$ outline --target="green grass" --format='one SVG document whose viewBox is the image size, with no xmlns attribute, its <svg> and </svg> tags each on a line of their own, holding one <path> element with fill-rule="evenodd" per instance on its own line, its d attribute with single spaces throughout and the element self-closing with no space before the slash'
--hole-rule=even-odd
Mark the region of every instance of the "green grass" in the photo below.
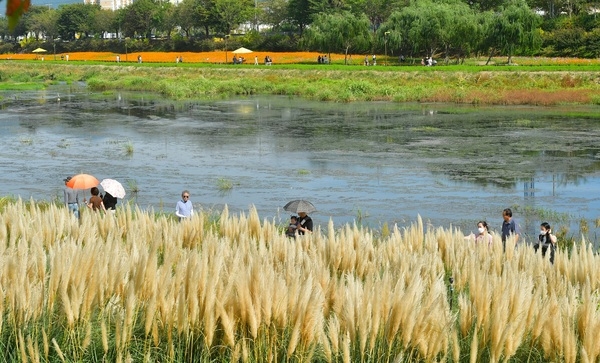
<svg viewBox="0 0 600 363">
<path fill-rule="evenodd" d="M 233 183 L 230 179 L 224 178 L 219 178 L 217 181 L 217 187 L 220 192 L 224 192 L 229 191 L 233 189 Z"/>
<path fill-rule="evenodd" d="M 38 63 L 22 61 L 0 64 L 0 73 L 5 85 L 18 85 L 25 81 L 40 87 L 57 82 L 85 81 L 91 90 L 105 92 L 124 90 L 155 92 L 171 99 L 219 99 L 236 96 L 265 95 L 284 95 L 322 101 L 347 102 L 366 101 L 421 102 L 446 102 L 462 104 L 523 104 L 546 105 L 575 104 L 600 104 L 600 85 L 596 80 L 596 72 L 600 71 L 600 65 L 572 65 L 503 66 L 455 65 L 430 67 L 416 66 L 386 66 L 366 67 L 359 65 L 332 64 L 327 66 L 312 64 L 277 65 L 272 67 L 236 67 L 232 65 L 192 64 L 188 67 L 175 67 L 170 63 L 121 64 L 101 62 Z"/>
</svg>

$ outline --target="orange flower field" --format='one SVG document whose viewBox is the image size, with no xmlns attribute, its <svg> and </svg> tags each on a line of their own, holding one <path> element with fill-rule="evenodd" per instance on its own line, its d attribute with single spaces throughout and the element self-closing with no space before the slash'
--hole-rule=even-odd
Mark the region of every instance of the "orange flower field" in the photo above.
<svg viewBox="0 0 600 363">
<path fill-rule="evenodd" d="M 118 54 L 122 62 L 137 62 L 138 55 L 141 55 L 143 62 L 169 63 L 170 62 L 175 63 L 177 57 L 183 57 L 183 62 L 200 63 L 225 63 L 227 58 L 227 62 L 232 62 L 232 58 L 234 54 L 230 51 L 226 52 L 222 51 L 216 51 L 212 52 L 139 52 L 124 54 L 120 54 L 108 52 L 83 52 L 69 53 L 69 61 L 100 61 L 115 62 Z M 311 52 L 262 52 L 258 51 L 250 54 L 241 54 L 247 64 L 254 64 L 254 56 L 258 57 L 259 64 L 263 64 L 265 56 L 270 55 L 274 64 L 312 63 L 316 63 L 318 56 L 323 53 Z M 54 60 L 55 55 L 50 52 L 43 54 L 7 54 L 2 57 L 6 59 L 23 60 L 36 60 L 34 59 Z M 331 54 L 332 61 L 343 61 L 345 55 L 341 54 Z M 353 63 L 359 64 L 365 56 L 355 55 L 351 56 Z M 56 54 L 56 60 L 60 60 L 65 54 Z"/>
</svg>

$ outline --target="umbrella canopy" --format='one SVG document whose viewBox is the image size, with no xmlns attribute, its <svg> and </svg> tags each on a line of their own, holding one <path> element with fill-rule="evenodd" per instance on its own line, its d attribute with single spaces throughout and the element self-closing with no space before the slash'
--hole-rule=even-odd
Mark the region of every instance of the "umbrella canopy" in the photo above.
<svg viewBox="0 0 600 363">
<path fill-rule="evenodd" d="M 87 189 L 98 186 L 99 182 L 94 176 L 87 174 L 77 174 L 72 177 L 67 181 L 66 186 L 73 189 Z"/>
<path fill-rule="evenodd" d="M 233 51 L 234 54 L 246 54 L 254 52 L 246 48 L 242 47 Z"/>
<path fill-rule="evenodd" d="M 100 183 L 100 184 L 104 190 L 106 192 L 117 198 L 122 199 L 125 197 L 126 193 L 121 183 L 116 180 L 112 179 L 103 179 Z"/>
<path fill-rule="evenodd" d="M 316 209 L 314 205 L 310 202 L 305 200 L 294 200 L 289 202 L 282 208 L 286 211 L 288 211 L 294 213 L 298 213 L 303 212 L 308 214 L 316 211 Z"/>
<path fill-rule="evenodd" d="M 48 51 L 42 48 L 37 48 L 31 52 L 36 53 L 43 53 Z"/>
</svg>

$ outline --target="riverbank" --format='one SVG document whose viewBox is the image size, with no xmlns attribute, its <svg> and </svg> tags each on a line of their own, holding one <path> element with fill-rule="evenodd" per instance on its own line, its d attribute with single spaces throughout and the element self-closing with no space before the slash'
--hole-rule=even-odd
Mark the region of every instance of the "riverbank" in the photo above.
<svg viewBox="0 0 600 363">
<path fill-rule="evenodd" d="M 569 67 L 554 71 L 545 70 L 544 66 L 537 67 L 497 67 L 497 71 L 486 67 L 468 66 L 423 68 L 419 67 L 382 67 L 298 65 L 294 66 L 247 66 L 188 64 L 120 64 L 116 63 L 5 61 L 0 64 L 1 89 L 22 89 L 26 87 L 39 87 L 58 82 L 86 82 L 90 89 L 96 91 L 124 90 L 157 92 L 166 97 L 177 100 L 194 99 L 217 99 L 243 95 L 283 95 L 300 97 L 313 100 L 343 102 L 364 101 L 421 102 L 446 102 L 464 104 L 516 105 L 600 104 L 600 84 L 597 71 Z"/>
</svg>

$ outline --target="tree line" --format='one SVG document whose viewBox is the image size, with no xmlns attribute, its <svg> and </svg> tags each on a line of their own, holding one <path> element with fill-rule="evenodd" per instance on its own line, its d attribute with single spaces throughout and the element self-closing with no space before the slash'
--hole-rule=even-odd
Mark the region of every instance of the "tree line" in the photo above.
<svg viewBox="0 0 600 363">
<path fill-rule="evenodd" d="M 241 45 L 258 50 L 280 51 L 311 50 L 327 53 L 403 55 L 411 59 L 434 56 L 458 62 L 468 56 L 507 56 L 509 63 L 513 55 L 541 55 L 591 58 L 600 56 L 600 31 L 597 4 L 581 0 L 256 0 L 183 0 L 177 4 L 162 0 L 137 0 L 130 5 L 115 11 L 101 9 L 99 5 L 81 3 L 62 5 L 55 9 L 44 6 L 31 6 L 14 28 L 9 29 L 7 17 L 0 19 L 0 52 L 16 51 L 41 42 L 69 50 L 104 50 L 129 46 L 131 50 L 163 50 L 170 51 L 223 49 Z M 106 40 L 109 35 L 116 39 Z"/>
</svg>

